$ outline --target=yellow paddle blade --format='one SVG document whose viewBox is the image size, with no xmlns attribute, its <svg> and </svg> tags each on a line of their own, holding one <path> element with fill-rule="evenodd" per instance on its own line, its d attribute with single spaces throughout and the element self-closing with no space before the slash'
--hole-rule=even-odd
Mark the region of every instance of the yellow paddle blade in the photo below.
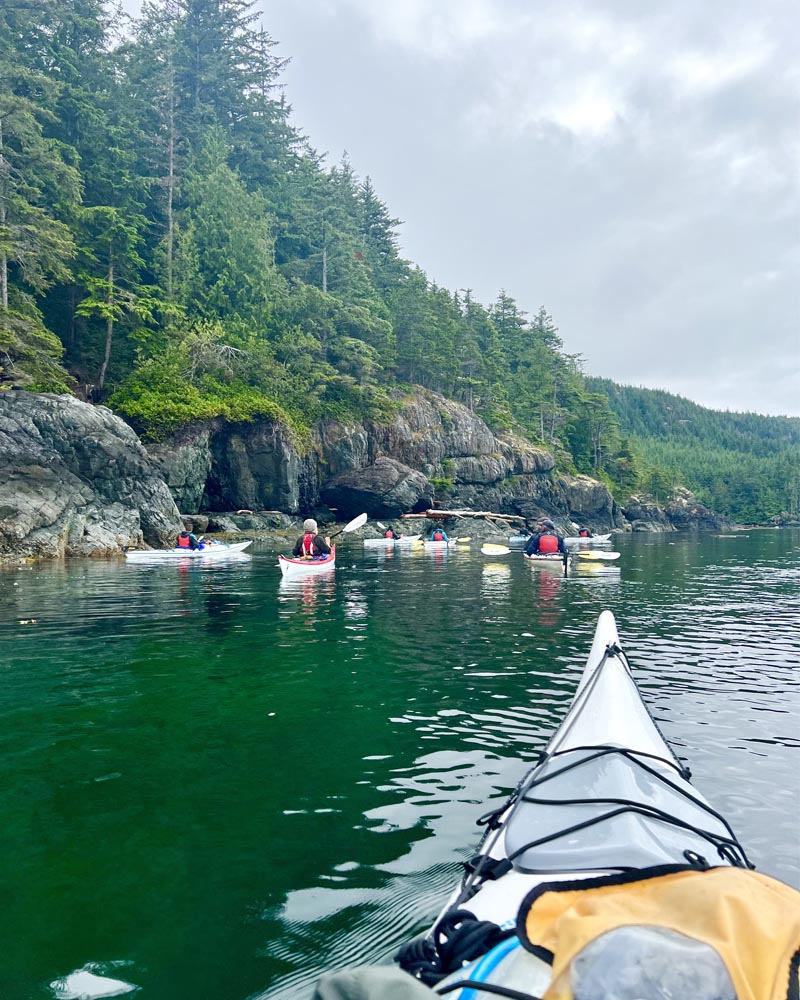
<svg viewBox="0 0 800 1000">
<path fill-rule="evenodd" d="M 500 555 L 509 554 L 511 550 L 508 546 L 498 544 L 486 543 L 481 548 L 481 553 L 488 555 Z"/>
<path fill-rule="evenodd" d="M 470 536 L 466 536 L 468 537 L 459 537 L 454 540 L 460 543 L 468 543 L 472 541 L 472 537 Z"/>
<path fill-rule="evenodd" d="M 575 553 L 576 557 L 583 560 L 600 561 L 612 561 L 618 559 L 621 553 L 617 552 L 608 552 L 587 550 Z"/>
</svg>

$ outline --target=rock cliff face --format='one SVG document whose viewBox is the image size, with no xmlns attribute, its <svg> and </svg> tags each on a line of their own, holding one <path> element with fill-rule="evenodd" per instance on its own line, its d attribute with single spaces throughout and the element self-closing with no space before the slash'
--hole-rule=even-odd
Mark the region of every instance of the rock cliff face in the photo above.
<svg viewBox="0 0 800 1000">
<path fill-rule="evenodd" d="M 692 493 L 684 488 L 678 488 L 674 495 L 665 507 L 665 515 L 673 527 L 677 530 L 712 530 L 717 531 L 729 529 L 732 525 L 730 521 L 716 514 L 696 501 Z"/>
<path fill-rule="evenodd" d="M 678 530 L 709 530 L 716 531 L 725 530 L 731 527 L 731 522 L 698 503 L 690 491 L 679 486 L 670 500 L 662 508 L 650 494 L 632 495 L 623 512 L 633 531 L 666 532 Z"/>
<path fill-rule="evenodd" d="M 663 511 L 654 498 L 648 494 L 638 494 L 632 496 L 623 509 L 623 513 L 633 531 L 658 533 L 667 532 L 674 530 Z"/>
<path fill-rule="evenodd" d="M 92 406 L 69 397 L 21 392 L 0 392 L 0 553 L 24 556 L 102 555 L 145 542 L 158 547 L 170 545 L 181 525 L 178 509 L 189 515 L 204 511 L 218 527 L 231 511 L 256 512 L 255 517 L 310 514 L 345 521 L 365 510 L 371 517 L 391 519 L 412 509 L 422 510 L 439 505 L 534 517 L 546 514 L 565 528 L 576 521 L 598 531 L 631 527 L 635 530 L 667 530 L 697 526 L 719 529 L 725 523 L 685 494 L 677 495 L 665 513 L 648 497 L 633 498 L 622 514 L 604 484 L 587 477 L 557 473 L 553 454 L 512 435 L 497 436 L 467 408 L 421 389 L 398 400 L 396 415 L 385 424 L 324 421 L 312 431 L 310 443 L 301 448 L 286 429 L 268 422 L 232 426 L 217 422 L 184 430 L 169 441 L 144 448 L 128 425 L 105 408 Z"/>
<path fill-rule="evenodd" d="M 587 477 L 556 476 L 554 455 L 514 435 L 495 436 L 484 422 L 464 406 L 421 389 L 400 399 L 395 417 L 386 424 L 324 421 L 313 430 L 311 448 L 301 453 L 284 429 L 268 424 L 229 426 L 220 423 L 186 432 L 166 443 L 148 447 L 183 512 L 276 509 L 300 515 L 329 507 L 344 521 L 364 510 L 373 517 L 392 518 L 415 507 L 433 506 L 437 501 L 535 517 L 543 511 L 555 517 L 584 521 L 595 527 L 622 526 L 622 517 L 605 486 Z"/>
<path fill-rule="evenodd" d="M 131 428 L 106 408 L 82 403 L 70 396 L 8 391 L 0 393 L 0 553 L 18 556 L 53 557 L 68 555 L 106 555 L 145 541 L 157 547 L 172 543 L 182 524 L 170 491 Z"/>
</svg>

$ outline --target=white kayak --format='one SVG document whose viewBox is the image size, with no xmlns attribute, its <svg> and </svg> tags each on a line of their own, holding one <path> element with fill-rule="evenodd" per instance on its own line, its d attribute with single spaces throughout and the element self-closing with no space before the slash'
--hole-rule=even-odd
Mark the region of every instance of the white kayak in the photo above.
<svg viewBox="0 0 800 1000">
<path fill-rule="evenodd" d="M 524 994 L 494 990 L 494 995 L 542 996 L 551 982 L 551 967 L 542 956 L 520 947 L 518 913 L 544 884 L 581 885 L 581 881 L 606 876 L 630 882 L 640 870 L 654 871 L 664 865 L 702 870 L 710 866 L 752 867 L 728 824 L 690 783 L 688 771 L 669 748 L 642 700 L 620 643 L 613 614 L 606 610 L 600 615 L 588 660 L 570 709 L 538 760 L 505 803 L 477 821 L 487 829 L 475 853 L 465 864 L 465 873 L 428 933 L 404 946 L 395 958 L 403 969 L 449 997 L 489 1000 L 489 991 L 481 991 L 475 984 L 489 982 L 510 990 L 525 984 Z M 455 985 L 470 980 L 471 988 Z"/>
<path fill-rule="evenodd" d="M 566 536 L 564 540 L 567 545 L 584 545 L 603 544 L 610 541 L 612 533 L 596 535 L 590 537 L 570 536 Z M 508 541 L 509 545 L 518 547 L 526 545 L 532 534 L 515 534 L 508 536 Z"/>
<path fill-rule="evenodd" d="M 396 538 L 378 538 L 364 539 L 363 543 L 365 547 L 378 548 L 388 548 L 403 545 L 411 545 L 420 540 L 421 535 L 413 535 L 411 536 L 403 536 Z"/>
<path fill-rule="evenodd" d="M 611 532 L 606 534 L 594 535 L 589 537 L 573 536 L 568 536 L 564 539 L 566 544 L 571 545 L 590 545 L 607 543 L 611 538 Z"/>
<path fill-rule="evenodd" d="M 563 565 L 565 561 L 569 561 L 570 555 L 554 551 L 554 553 L 539 553 L 530 555 L 526 553 L 523 554 L 525 560 L 532 564 L 559 564 Z"/>
<path fill-rule="evenodd" d="M 142 562 L 187 560 L 207 561 L 228 557 L 242 553 L 246 548 L 252 544 L 252 539 L 240 542 L 232 543 L 206 543 L 204 547 L 192 550 L 187 548 L 177 548 L 162 550 L 129 550 L 125 552 L 126 559 L 133 562 Z"/>
<path fill-rule="evenodd" d="M 427 539 L 423 541 L 425 549 L 435 550 L 440 549 L 446 549 L 457 544 L 457 539 L 450 539 L 449 541 L 443 540 L 433 540 Z"/>
<path fill-rule="evenodd" d="M 308 558 L 292 558 L 279 555 L 278 559 L 282 577 L 320 574 L 328 572 L 335 568 L 335 560 L 336 546 L 332 545 L 330 554 L 322 557 Z"/>
</svg>

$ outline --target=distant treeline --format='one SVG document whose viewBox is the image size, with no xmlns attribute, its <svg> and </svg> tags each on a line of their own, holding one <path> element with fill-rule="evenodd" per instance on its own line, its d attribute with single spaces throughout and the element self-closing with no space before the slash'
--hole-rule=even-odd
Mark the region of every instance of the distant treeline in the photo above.
<svg viewBox="0 0 800 1000">
<path fill-rule="evenodd" d="M 760 523 L 800 518 L 800 418 L 762 416 L 757 414 L 714 411 L 667 392 L 618 385 L 608 380 L 591 378 L 586 380 L 593 390 L 607 396 L 625 434 L 629 435 L 636 451 L 645 463 L 642 481 L 657 498 L 664 500 L 677 482 L 689 487 L 700 501 L 740 523 Z"/>
<path fill-rule="evenodd" d="M 0 387 L 73 393 L 111 406 L 145 435 L 158 437 L 191 421 L 219 417 L 235 421 L 265 417 L 282 421 L 301 437 L 321 417 L 360 418 L 391 414 L 398 386 L 422 385 L 473 408 L 495 430 L 512 429 L 554 450 L 561 468 L 597 475 L 622 497 L 652 480 L 653 472 L 623 432 L 605 393 L 586 382 L 578 356 L 565 353 L 555 325 L 543 307 L 531 318 L 503 291 L 488 305 L 477 302 L 469 290 L 447 291 L 399 254 L 398 226 L 368 177 L 359 177 L 347 159 L 329 167 L 293 123 L 280 79 L 285 63 L 250 0 L 159 0 L 145 3 L 140 20 L 122 25 L 101 0 L 6 0 L 0 9 Z"/>
</svg>

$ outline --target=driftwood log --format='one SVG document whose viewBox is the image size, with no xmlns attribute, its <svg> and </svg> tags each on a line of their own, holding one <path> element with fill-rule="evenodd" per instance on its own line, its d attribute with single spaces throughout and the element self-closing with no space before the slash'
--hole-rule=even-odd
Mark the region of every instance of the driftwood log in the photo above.
<svg viewBox="0 0 800 1000">
<path fill-rule="evenodd" d="M 464 510 L 446 510 L 438 508 L 419 513 L 409 513 L 400 515 L 401 519 L 428 519 L 432 520 L 452 518 L 479 518 L 508 524 L 512 522 L 526 524 L 526 518 L 516 515 L 498 514 L 493 512 Z"/>
</svg>

